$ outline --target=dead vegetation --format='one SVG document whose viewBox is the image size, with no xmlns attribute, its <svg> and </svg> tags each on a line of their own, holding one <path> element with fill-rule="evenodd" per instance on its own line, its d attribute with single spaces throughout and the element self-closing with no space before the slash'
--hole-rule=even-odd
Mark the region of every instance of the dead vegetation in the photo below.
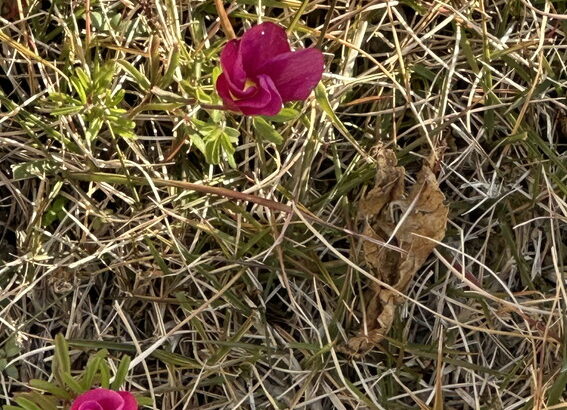
<svg viewBox="0 0 567 410">
<path fill-rule="evenodd" d="M 202 107 L 214 104 L 213 75 L 225 39 L 212 1 L 102 1 L 72 2 L 55 0 L 30 2 L 20 14 L 0 21 L 0 401 L 12 404 L 14 393 L 29 390 L 29 380 L 50 378 L 54 336 L 60 332 L 70 341 L 72 370 L 78 374 L 97 350 L 107 349 L 114 368 L 125 353 L 133 357 L 126 387 L 149 397 L 158 409 L 276 408 L 343 409 L 369 408 L 524 409 L 564 408 L 567 354 L 564 339 L 567 194 L 566 136 L 567 28 L 566 2 L 530 0 L 436 2 L 414 1 L 351 1 L 239 0 L 225 6 L 237 35 L 262 19 L 288 26 L 292 45 L 320 45 L 328 66 L 320 89 L 305 103 L 293 105 L 298 114 L 274 126 L 284 143 L 276 145 L 256 133 L 251 119 Z M 199 132 L 199 122 L 218 121 L 226 136 L 238 130 L 232 163 L 219 152 L 218 165 L 208 165 L 204 146 L 216 132 Z M 269 201 L 259 204 L 242 193 Z M 221 188 L 237 193 L 223 196 Z"/>
</svg>

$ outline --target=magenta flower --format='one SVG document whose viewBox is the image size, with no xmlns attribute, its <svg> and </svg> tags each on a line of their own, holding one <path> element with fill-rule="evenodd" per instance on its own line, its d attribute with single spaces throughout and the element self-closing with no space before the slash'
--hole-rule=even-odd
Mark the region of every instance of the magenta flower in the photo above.
<svg viewBox="0 0 567 410">
<path fill-rule="evenodd" d="M 223 71 L 216 81 L 216 88 L 225 105 L 228 109 L 248 115 L 274 115 L 278 113 L 285 102 L 306 99 L 320 80 L 324 69 L 324 62 L 322 52 L 314 48 L 291 51 L 285 31 L 281 26 L 267 22 L 258 25 L 245 32 L 241 38 L 229 41 L 221 52 L 220 60 Z"/>
<path fill-rule="evenodd" d="M 124 391 L 115 391 L 102 388 L 98 388 L 86 392 L 77 397 L 72 404 L 71 410 L 138 410 L 138 405 L 136 399 L 131 393 Z"/>
</svg>

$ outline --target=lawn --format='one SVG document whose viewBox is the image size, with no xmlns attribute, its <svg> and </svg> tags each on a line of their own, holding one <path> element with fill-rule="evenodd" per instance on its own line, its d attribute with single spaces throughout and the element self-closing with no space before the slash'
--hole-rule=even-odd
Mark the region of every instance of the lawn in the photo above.
<svg viewBox="0 0 567 410">
<path fill-rule="evenodd" d="M 4 410 L 68 410 L 76 398 L 95 388 L 131 392 L 141 408 L 170 410 L 201 409 L 567 409 L 566 275 L 567 267 L 567 2 L 563 0 L 231 0 L 0 0 L 0 403 Z M 127 407 L 78 404 L 72 410 L 131 410 Z"/>
</svg>

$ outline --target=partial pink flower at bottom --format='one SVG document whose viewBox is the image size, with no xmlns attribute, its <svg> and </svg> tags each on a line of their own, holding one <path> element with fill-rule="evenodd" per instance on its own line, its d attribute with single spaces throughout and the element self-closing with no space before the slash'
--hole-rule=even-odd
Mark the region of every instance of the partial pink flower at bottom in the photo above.
<svg viewBox="0 0 567 410">
<path fill-rule="evenodd" d="M 98 388 L 86 392 L 77 397 L 72 404 L 71 410 L 138 410 L 138 405 L 136 399 L 131 393 L 124 391 L 115 391 L 102 388 Z"/>
</svg>

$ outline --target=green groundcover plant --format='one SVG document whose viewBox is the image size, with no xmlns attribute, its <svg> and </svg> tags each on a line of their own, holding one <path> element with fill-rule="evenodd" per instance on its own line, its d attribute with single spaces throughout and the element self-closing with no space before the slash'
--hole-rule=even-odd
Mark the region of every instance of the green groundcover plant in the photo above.
<svg viewBox="0 0 567 410">
<path fill-rule="evenodd" d="M 290 107 L 284 109 L 284 103 L 306 100 L 320 81 L 324 68 L 323 54 L 316 47 L 292 51 L 284 28 L 274 23 L 269 22 L 257 25 L 246 31 L 241 39 L 231 39 L 224 47 L 220 55 L 221 70 L 217 67 L 212 67 L 212 79 L 219 96 L 195 88 L 195 99 L 188 99 L 164 90 L 171 84 L 179 63 L 179 50 L 175 49 L 171 55 L 165 73 L 156 68 L 150 56 L 150 79 L 126 60 L 104 62 L 96 60 L 89 65 L 69 69 L 67 73 L 70 87 L 66 92 L 49 92 L 46 103 L 50 114 L 56 118 L 75 116 L 84 127 L 84 145 L 91 150 L 104 128 L 114 138 L 136 139 L 135 123 L 122 105 L 127 92 L 114 84 L 118 69 L 126 71 L 141 89 L 149 94 L 152 101 L 141 104 L 136 111 L 174 110 L 189 104 L 199 105 L 205 109 L 205 116 L 189 118 L 195 132 L 191 137 L 192 143 L 201 151 L 209 164 L 217 164 L 224 158 L 232 168 L 236 167 L 233 156 L 240 132 L 226 125 L 226 116 L 243 114 L 255 116 L 252 123 L 258 137 L 270 143 L 282 144 L 283 138 L 272 125 L 297 118 L 300 112 Z M 17 405 L 5 405 L 2 410 L 56 410 L 62 406 L 71 410 L 133 410 L 144 404 L 152 404 L 150 399 L 119 390 L 125 382 L 131 359 L 125 354 L 111 373 L 112 361 L 106 348 L 91 354 L 84 370 L 72 373 L 68 345 L 61 334 L 55 336 L 55 351 L 52 364 L 52 374 L 49 380 L 32 379 L 28 384 L 32 391 L 16 393 L 13 400 Z M 47 161 L 40 163 L 25 163 L 13 169 L 16 176 L 27 176 L 39 172 L 56 172 L 57 164 Z M 47 226 L 60 217 L 66 202 L 61 196 L 46 214 L 43 223 Z M 58 136 L 70 150 L 77 152 L 81 149 L 70 140 Z M 3 360 L 6 373 L 14 376 L 13 367 L 7 366 L 8 355 Z M 18 10 L 14 2 L 15 9 L 5 13 L 5 18 L 16 18 Z M 325 104 L 324 90 L 321 86 L 317 93 Z"/>
</svg>

